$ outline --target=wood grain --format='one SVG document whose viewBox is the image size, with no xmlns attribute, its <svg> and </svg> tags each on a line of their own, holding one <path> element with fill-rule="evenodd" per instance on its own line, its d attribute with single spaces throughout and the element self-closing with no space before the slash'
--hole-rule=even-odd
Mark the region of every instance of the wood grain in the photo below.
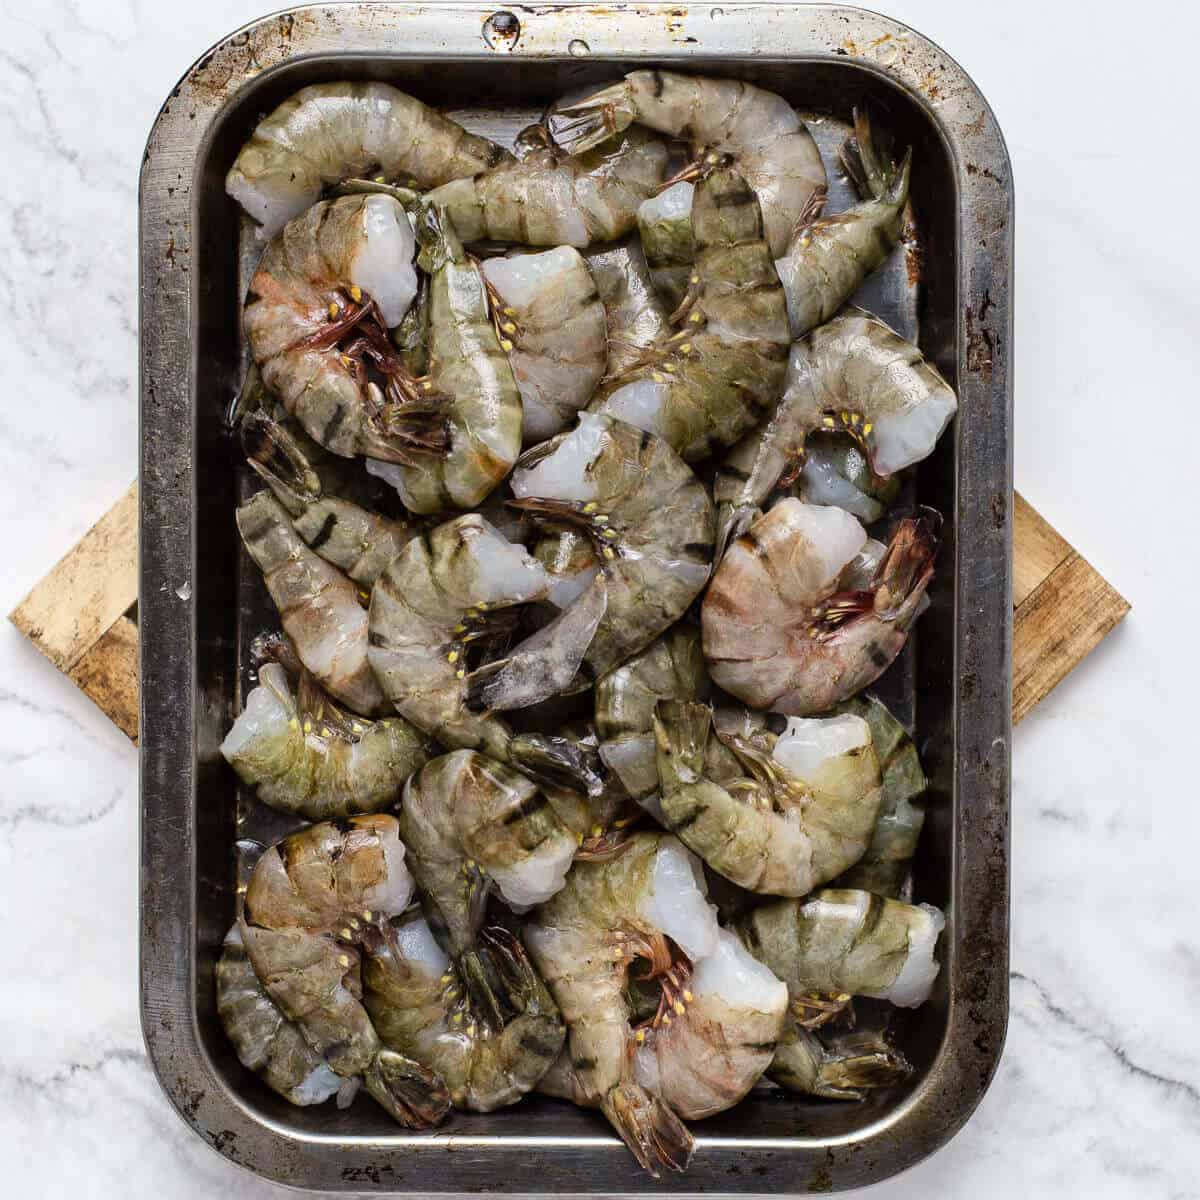
<svg viewBox="0 0 1200 1200">
<path fill-rule="evenodd" d="M 1129 611 L 1129 603 L 1083 558 L 1072 550 L 1015 611 L 1013 638 L 1013 724 L 1017 724 L 1090 653 Z"/>
<path fill-rule="evenodd" d="M 68 672 L 138 599 L 137 490 L 136 480 L 118 501 L 32 590 L 10 616 L 12 623 L 63 672 Z"/>
<path fill-rule="evenodd" d="M 138 739 L 139 705 L 139 663 L 137 626 L 127 617 L 121 616 L 77 662 L 68 675 L 136 745 Z"/>
<path fill-rule="evenodd" d="M 137 508 L 136 483 L 32 591 L 9 618 L 134 741 L 138 738 L 138 637 L 136 624 L 125 615 L 137 598 Z M 1014 493 L 1014 553 L 1013 720 L 1016 724 L 1104 638 L 1129 610 L 1129 605 L 1022 496 Z"/>
</svg>

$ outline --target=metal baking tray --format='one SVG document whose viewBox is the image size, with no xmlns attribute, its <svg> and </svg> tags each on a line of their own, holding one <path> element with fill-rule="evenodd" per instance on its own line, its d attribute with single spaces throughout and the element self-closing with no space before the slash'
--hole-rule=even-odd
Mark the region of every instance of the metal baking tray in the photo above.
<svg viewBox="0 0 1200 1200">
<path fill-rule="evenodd" d="M 423 1193 L 796 1193 L 862 1186 L 899 1172 L 945 1143 L 972 1113 L 998 1064 L 1007 1020 L 1009 886 L 1012 182 L 1003 140 L 987 104 L 965 72 L 930 41 L 884 16 L 825 4 L 515 6 L 487 27 L 492 7 L 381 2 L 299 8 L 262 19 L 225 39 L 193 65 L 166 101 L 149 137 L 141 174 L 141 999 L 145 1042 L 165 1092 L 195 1132 L 232 1161 L 277 1181 L 312 1188 Z M 223 191 L 226 171 L 257 118 L 303 84 L 345 77 L 387 79 L 492 136 L 508 136 L 558 94 L 612 78 L 638 64 L 741 77 L 780 92 L 808 116 L 828 163 L 855 103 L 872 102 L 901 143 L 914 146 L 912 220 L 905 242 L 861 300 L 912 337 L 958 389 L 957 421 L 918 473 L 915 497 L 947 515 L 933 602 L 907 652 L 884 679 L 885 696 L 914 727 L 933 784 L 917 865 L 917 896 L 947 909 L 942 972 L 933 999 L 898 1024 L 901 1044 L 917 1068 L 908 1084 L 858 1105 L 811 1101 L 764 1088 L 730 1112 L 694 1126 L 698 1146 L 689 1172 L 653 1181 L 642 1173 L 599 1115 L 538 1097 L 491 1116 L 456 1116 L 434 1134 L 405 1133 L 365 1098 L 344 1112 L 291 1108 L 239 1065 L 216 1019 L 212 967 L 237 902 L 239 838 L 271 839 L 287 829 L 239 790 L 217 751 L 246 686 L 245 642 L 269 621 L 259 584 L 241 561 L 232 510 L 247 483 L 221 419 L 241 376 L 240 306 L 252 253 L 239 212 Z"/>
</svg>

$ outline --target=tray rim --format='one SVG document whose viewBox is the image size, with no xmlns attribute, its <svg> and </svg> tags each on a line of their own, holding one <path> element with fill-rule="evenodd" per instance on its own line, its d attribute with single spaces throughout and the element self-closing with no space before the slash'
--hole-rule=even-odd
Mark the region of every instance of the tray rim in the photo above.
<svg viewBox="0 0 1200 1200">
<path fill-rule="evenodd" d="M 770 4 L 732 0 L 720 6 L 722 44 L 689 43 L 679 34 L 711 5 L 507 6 L 522 22 L 522 35 L 511 57 L 568 59 L 567 41 L 584 31 L 596 59 L 685 61 L 719 52 L 751 57 L 769 28 L 770 46 L 757 55 L 779 61 L 846 62 L 885 77 L 925 110 L 951 154 L 959 193 L 958 330 L 960 398 L 957 524 L 970 514 L 973 538 L 957 537 L 955 546 L 954 787 L 957 800 L 951 885 L 954 920 L 947 1031 L 936 1060 L 918 1089 L 886 1117 L 840 1140 L 707 1138 L 697 1129 L 697 1168 L 718 1173 L 729 1192 L 795 1190 L 803 1177 L 814 1191 L 862 1186 L 900 1172 L 947 1142 L 974 1111 L 998 1065 L 1008 1018 L 1009 813 L 1011 718 L 1012 389 L 1011 370 L 1012 176 L 1002 135 L 986 102 L 967 74 L 932 42 L 892 19 L 860 9 L 827 4 Z M 191 67 L 167 99 L 150 132 L 139 180 L 141 465 L 140 512 L 141 768 L 141 1013 L 144 1039 L 158 1079 L 181 1117 L 216 1150 L 245 1168 L 291 1186 L 371 1190 L 436 1186 L 450 1169 L 445 1153 L 455 1150 L 500 1173 L 495 1182 L 536 1192 L 545 1168 L 515 1164 L 504 1143 L 527 1144 L 521 1138 L 438 1135 L 399 1147 L 396 1140 L 299 1136 L 259 1117 L 232 1093 L 207 1059 L 194 1019 L 195 866 L 196 630 L 194 606 L 164 582 L 193 579 L 195 482 L 190 443 L 181 450 L 170 434 L 193 430 L 195 393 L 190 347 L 199 284 L 184 264 L 192 243 L 194 171 L 216 119 L 240 89 L 300 58 L 355 55 L 436 59 L 493 58 L 479 31 L 495 5 L 374 2 L 300 6 L 264 17 L 225 37 Z M 616 1139 L 572 1137 L 572 1170 L 597 1192 Z M 770 1175 L 750 1178 L 724 1172 L 764 1149 L 772 1152 Z M 397 1174 L 393 1163 L 419 1145 L 427 1161 Z M 387 20 L 402 17 L 404 43 L 386 44 Z M 890 42 L 904 51 L 885 63 L 868 51 Z M 166 888 L 151 885 L 182 876 L 194 886 Z M 981 948 L 968 964 L 959 955 L 969 941 Z M 180 651 L 165 658 L 154 653 L 156 642 Z M 334 1146 L 341 1150 L 339 1173 L 331 1173 Z M 944 1119 L 931 1131 L 927 1107 Z M 645 1191 L 666 1189 L 647 1178 Z"/>
</svg>

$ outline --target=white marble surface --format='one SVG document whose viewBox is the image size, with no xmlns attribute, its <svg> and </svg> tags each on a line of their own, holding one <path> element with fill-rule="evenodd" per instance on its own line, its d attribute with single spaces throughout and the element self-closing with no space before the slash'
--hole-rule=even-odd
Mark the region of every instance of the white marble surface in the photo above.
<svg viewBox="0 0 1200 1200">
<path fill-rule="evenodd" d="M 1125 626 L 1021 726 L 1014 744 L 1012 1019 L 1006 1051 L 995 1082 L 971 1123 L 946 1149 L 871 1196 L 1087 1197 L 1153 1200 L 1200 1195 L 1200 1045 L 1193 988 L 1200 985 L 1195 853 L 1200 831 L 1192 750 L 1197 601 L 1194 446 L 1200 441 L 1195 360 L 1200 311 L 1194 290 L 1200 105 L 1187 55 L 1200 41 L 1200 6 L 1156 3 L 1137 8 L 1094 0 L 973 5 L 956 0 L 880 0 L 880 5 L 935 38 L 962 62 L 991 100 L 1009 140 L 1017 185 L 1017 477 L 1020 487 L 1134 602 Z M 255 0 L 153 4 L 140 0 L 4 0 L 0 39 L 0 137 L 6 168 L 0 195 L 0 285 L 8 337 L 0 363 L 0 468 L 5 569 L 0 575 L 0 605 L 6 612 L 134 476 L 136 436 L 136 181 L 144 139 L 158 106 L 187 65 L 215 39 L 259 12 Z M 144 1056 L 137 1015 L 137 760 L 131 746 L 8 626 L 0 634 L 0 896 L 9 952 L 0 989 L 0 1177 L 9 1196 L 177 1197 L 282 1194 L 236 1170 L 187 1131 L 161 1095 Z"/>
</svg>

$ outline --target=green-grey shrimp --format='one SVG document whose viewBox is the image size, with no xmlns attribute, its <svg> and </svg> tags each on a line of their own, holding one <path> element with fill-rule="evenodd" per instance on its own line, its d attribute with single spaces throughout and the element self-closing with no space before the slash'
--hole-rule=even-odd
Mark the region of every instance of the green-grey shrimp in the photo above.
<svg viewBox="0 0 1200 1200">
<path fill-rule="evenodd" d="M 270 806 L 315 821 L 381 811 L 398 801 L 404 781 L 435 754 L 433 742 L 400 716 L 371 721 L 346 714 L 323 694 L 305 671 L 294 696 L 284 666 L 270 661 L 259 668 L 259 680 L 220 747 L 222 754 L 245 783 L 256 788 L 258 798 Z"/>
<path fill-rule="evenodd" d="M 925 812 L 921 798 L 929 785 L 915 746 L 904 727 L 877 697 L 865 693 L 844 703 L 835 711 L 861 717 L 868 723 L 882 778 L 882 796 L 875 828 L 866 851 L 860 860 L 832 882 L 835 887 L 860 889 L 894 899 L 907 899 L 911 888 L 911 863 L 924 822 Z"/>
<path fill-rule="evenodd" d="M 661 138 L 644 129 L 632 129 L 598 147 L 576 155 L 565 154 L 552 142 L 543 126 L 533 125 L 517 135 L 518 162 L 506 161 L 470 178 L 460 178 L 428 193 L 429 201 L 445 209 L 465 243 L 492 240 L 539 246 L 572 246 L 579 248 L 620 238 L 634 228 L 638 206 L 661 186 L 668 159 L 667 147 Z"/>
<path fill-rule="evenodd" d="M 736 932 L 748 950 L 786 983 L 794 1006 L 803 1008 L 808 998 L 828 994 L 872 997 L 906 1008 L 918 1007 L 928 998 L 940 968 L 934 950 L 946 920 L 940 910 L 928 904 L 912 905 L 859 890 L 824 889 L 803 900 L 780 900 L 756 907 L 736 922 Z"/>
<path fill-rule="evenodd" d="M 508 904 L 523 909 L 546 900 L 561 888 L 580 842 L 559 817 L 549 795 L 550 787 L 536 783 L 515 769 L 471 750 L 459 750 L 432 760 L 406 782 L 399 820 L 401 834 L 409 852 L 408 863 L 423 897 L 427 919 L 455 961 L 480 1018 L 500 1024 L 501 1007 L 478 951 L 478 937 L 484 921 L 489 894 L 494 888 Z"/>
<path fill-rule="evenodd" d="M 921 351 L 872 314 L 851 306 L 792 345 L 783 398 L 768 421 L 741 441 L 726 458 L 713 485 L 719 511 L 719 530 L 726 541 L 739 534 L 782 477 L 803 465 L 809 439 L 815 434 L 837 434 L 849 439 L 862 451 L 871 479 L 866 491 L 927 457 L 957 410 L 957 395 Z M 843 488 L 819 499 L 853 509 Z"/>
<path fill-rule="evenodd" d="M 379 926 L 406 910 L 412 895 L 412 880 L 404 863 L 405 850 L 396 817 L 375 814 L 313 825 L 269 848 L 259 859 L 249 880 L 238 927 L 247 957 L 270 998 L 333 1072 L 343 1079 L 361 1078 L 369 1093 L 401 1124 L 421 1128 L 437 1123 L 449 1108 L 449 1097 L 444 1084 L 430 1071 L 382 1044 L 361 1001 L 360 948 L 374 941 Z"/>
<path fill-rule="evenodd" d="M 510 158 L 508 151 L 474 134 L 412 97 L 383 82 L 346 81 L 309 85 L 288 98 L 260 122 L 238 155 L 226 178 L 226 191 L 261 225 L 263 235 L 269 237 L 318 200 L 324 187 L 354 177 L 377 175 L 410 183 L 424 189 L 484 171 Z"/>
<path fill-rule="evenodd" d="M 215 970 L 217 1013 L 242 1065 L 258 1074 L 269 1087 L 297 1107 L 319 1104 L 337 1094 L 340 1103 L 357 1081 L 346 1081 L 329 1067 L 324 1058 L 310 1046 L 295 1023 L 287 1019 L 263 987 L 247 957 L 239 926 L 235 924 L 227 934 Z"/>
<path fill-rule="evenodd" d="M 318 470 L 313 467 L 300 441 L 286 427 L 262 413 L 252 413 L 242 421 L 240 433 L 248 462 L 290 514 L 294 529 L 309 547 L 368 592 L 380 574 L 419 531 L 417 524 L 387 517 L 328 491 Z"/>
<path fill-rule="evenodd" d="M 601 1109 L 643 1167 L 656 1177 L 660 1168 L 683 1170 L 694 1143 L 678 1114 L 664 1100 L 637 1081 L 635 1064 L 638 1039 L 626 990 L 627 975 L 636 959 L 647 960 L 653 975 L 673 987 L 677 966 L 692 967 L 715 952 L 719 936 L 715 913 L 707 903 L 698 861 L 670 835 L 633 834 L 619 855 L 605 861 L 576 863 L 563 888 L 532 915 L 523 928 L 524 939 L 536 966 L 556 1000 L 568 1030 L 567 1058 L 553 1069 L 542 1087 L 579 1104 Z"/>
<path fill-rule="evenodd" d="M 664 440 L 616 419 L 584 412 L 573 430 L 525 453 L 512 477 L 513 505 L 545 525 L 581 529 L 594 542 L 607 589 L 607 606 L 585 658 L 596 678 L 644 648 L 684 613 L 709 579 L 714 531 L 712 503 L 703 485 Z"/>
<path fill-rule="evenodd" d="M 267 388 L 315 441 L 343 458 L 365 455 L 399 463 L 444 445 L 444 419 L 406 373 L 386 330 L 402 321 L 417 291 L 413 231 L 403 207 L 391 197 L 375 194 L 321 201 L 288 223 L 268 245 L 251 280 L 243 324 L 251 352 Z M 368 362 L 385 378 L 384 388 L 368 377 Z"/>
<path fill-rule="evenodd" d="M 520 942 L 500 926 L 480 934 L 481 953 L 487 957 L 491 975 L 500 981 L 506 1008 L 515 1014 L 498 1028 L 478 1018 L 468 1001 L 460 973 L 438 944 L 424 918 L 410 914 L 383 927 L 379 947 L 368 954 L 363 965 L 364 1004 L 384 1044 L 434 1071 L 447 1086 L 453 1107 L 485 1113 L 515 1103 L 535 1086 L 549 1068 L 564 1044 L 565 1030 L 551 995 L 532 967 Z"/>
<path fill-rule="evenodd" d="M 731 445 L 749 431 L 777 403 L 784 384 L 789 337 L 783 293 L 764 236 L 757 198 L 736 171 L 714 168 L 697 184 L 692 219 L 697 255 L 685 300 L 674 315 L 680 328 L 653 346 L 636 366 L 603 383 L 589 408 L 628 422 L 664 438 L 688 462 L 703 458 L 717 448 Z"/>
<path fill-rule="evenodd" d="M 632 658 L 600 678 L 595 685 L 595 720 L 600 757 L 633 798 L 641 802 L 659 789 L 653 726 L 655 705 L 665 699 L 696 701 L 707 699 L 711 689 L 703 657 L 699 628 L 681 621 Z"/>
<path fill-rule="evenodd" d="M 236 520 L 244 546 L 262 572 L 266 587 L 280 614 L 281 623 L 303 665 L 329 694 L 363 716 L 371 716 L 384 708 L 384 696 L 368 664 L 368 614 L 360 603 L 358 587 L 344 574 L 309 548 L 297 533 L 285 508 L 265 489 L 237 509 Z"/>
<path fill-rule="evenodd" d="M 406 508 L 420 515 L 475 507 L 506 477 L 520 452 L 522 437 L 522 400 L 513 371 L 493 323 L 487 288 L 477 263 L 465 254 L 454 223 L 436 207 L 423 203 L 416 218 L 421 267 L 430 275 L 429 318 L 429 375 L 422 383 L 432 395 L 443 397 L 449 442 L 442 451 L 414 456 L 375 471 L 395 485 Z"/>
<path fill-rule="evenodd" d="M 588 266 L 577 250 L 567 245 L 538 253 L 520 253 L 485 260 L 480 266 L 494 306 L 503 350 L 507 351 L 523 404 L 523 441 L 528 446 L 561 432 L 590 399 L 608 364 L 606 312 Z"/>
<path fill-rule="evenodd" d="M 772 257 L 782 254 L 796 225 L 819 211 L 826 197 L 827 178 L 817 146 L 796 111 L 781 96 L 744 82 L 656 70 L 638 70 L 584 98 L 558 107 L 550 125 L 559 142 L 576 151 L 597 144 L 634 123 L 689 141 L 694 159 L 671 182 L 691 179 L 712 163 L 729 163 L 755 192 L 760 204 Z"/>
<path fill-rule="evenodd" d="M 911 150 L 898 166 L 874 137 L 866 111 L 854 110 L 855 136 L 842 148 L 841 161 L 851 179 L 856 183 L 862 202 L 840 213 L 799 222 L 789 236 L 786 253 L 775 262 L 786 293 L 792 337 L 800 337 L 832 317 L 855 292 L 861 283 L 887 259 L 900 236 L 910 180 Z"/>
<path fill-rule="evenodd" d="M 808 720 L 794 719 L 769 754 L 746 738 L 728 735 L 723 739 L 743 765 L 742 778 L 718 783 L 706 773 L 706 755 L 713 715 L 709 706 L 683 701 L 659 701 L 653 714 L 663 822 L 715 871 L 746 890 L 774 895 L 801 896 L 838 875 L 862 856 L 874 828 L 881 797 L 879 768 L 866 722 L 853 716 Z"/>
<path fill-rule="evenodd" d="M 809 505 L 786 497 L 751 525 L 721 558 L 703 602 L 701 618 L 705 656 L 713 682 L 750 706 L 799 716 L 823 712 L 874 682 L 904 648 L 912 624 L 928 604 L 925 593 L 931 579 L 940 519 L 932 509 L 898 522 L 868 589 L 839 593 L 839 576 L 868 540 L 856 518 L 838 508 Z"/>
<path fill-rule="evenodd" d="M 502 761 L 510 757 L 512 732 L 497 711 L 528 706 L 555 694 L 571 683 L 601 621 L 607 604 L 604 580 L 587 587 L 553 622 L 498 658 L 480 662 L 477 656 L 507 639 L 516 628 L 520 606 L 547 598 L 553 580 L 523 547 L 510 543 L 479 514 L 465 514 L 409 542 L 378 579 L 371 594 L 367 658 L 387 698 L 401 715 L 449 747 L 479 749 Z"/>
</svg>

